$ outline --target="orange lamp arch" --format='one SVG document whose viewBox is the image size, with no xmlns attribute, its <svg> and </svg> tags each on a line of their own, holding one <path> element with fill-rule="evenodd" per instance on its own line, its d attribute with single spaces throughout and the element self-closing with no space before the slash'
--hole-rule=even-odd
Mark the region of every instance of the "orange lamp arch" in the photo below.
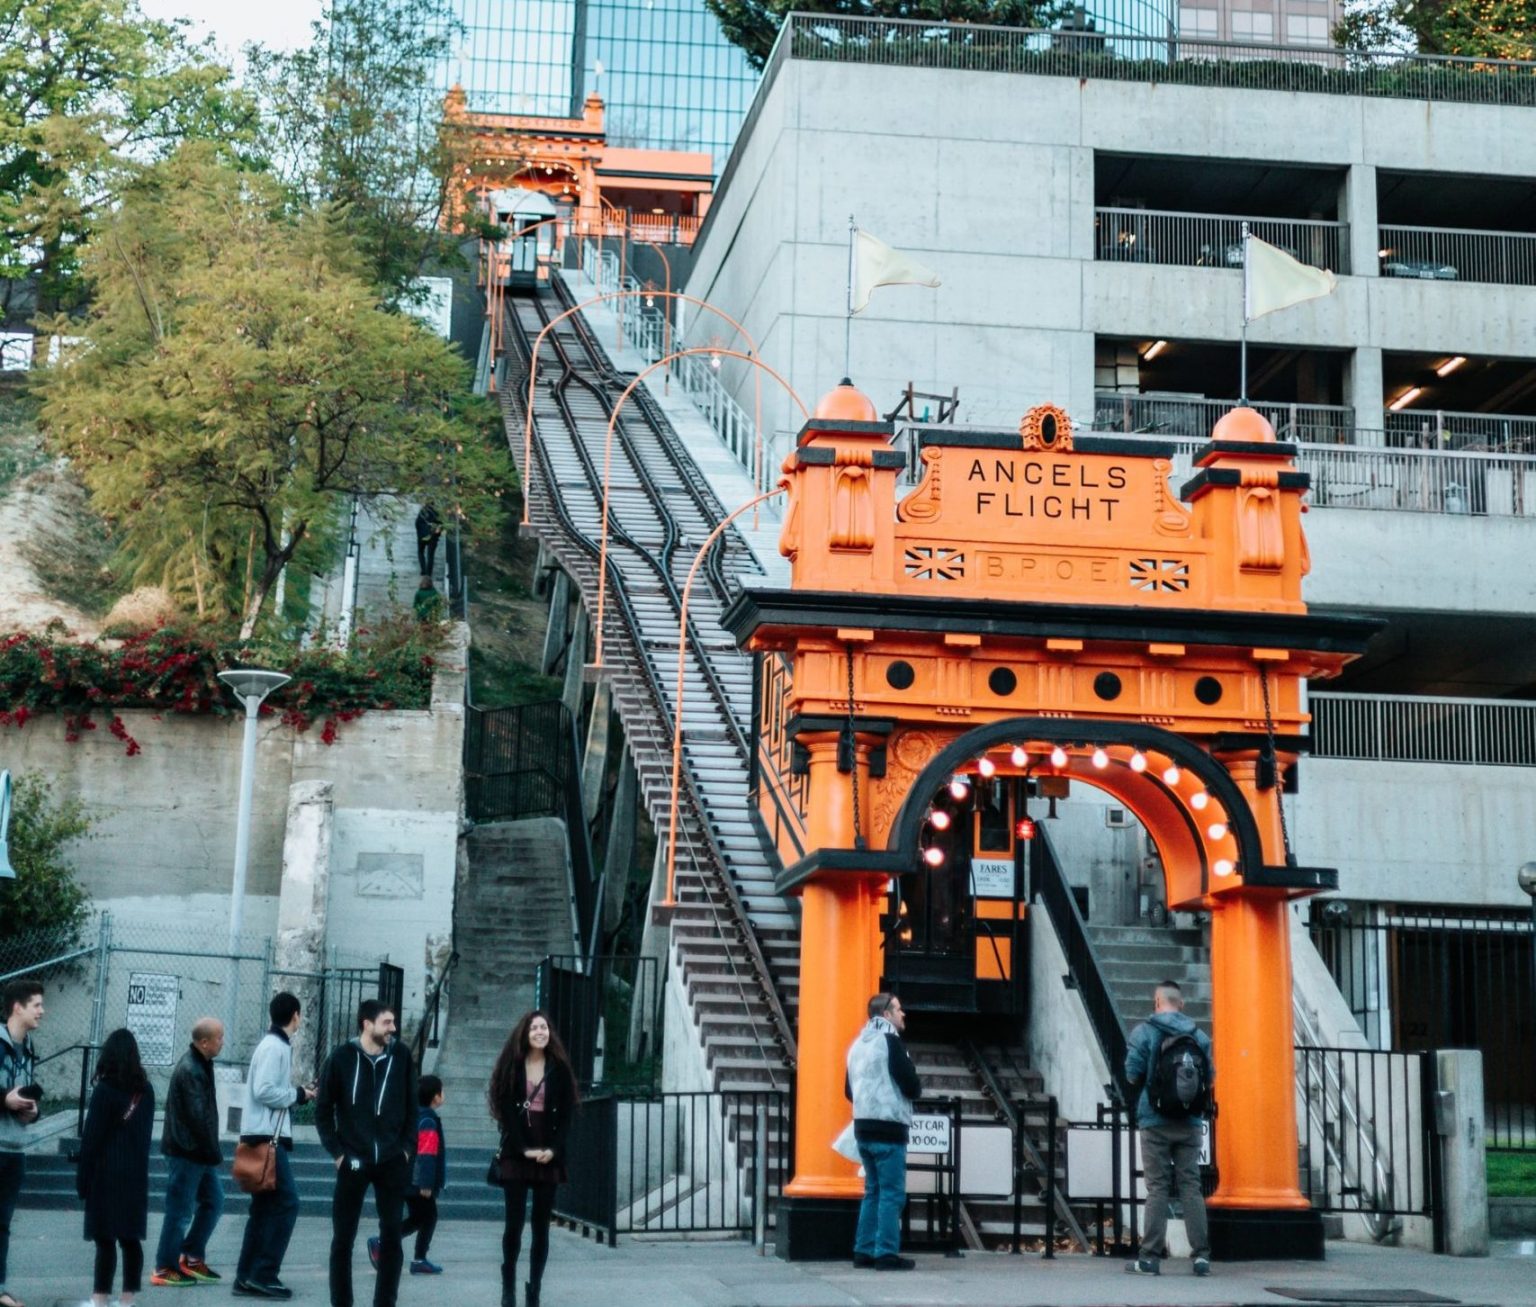
<svg viewBox="0 0 1536 1307">
<path fill-rule="evenodd" d="M 955 773 L 966 771 L 976 759 L 1004 746 L 1044 744 L 1069 750 L 1066 766 L 1053 767 L 1043 758 L 1031 770 L 1038 775 L 1065 775 L 1105 791 L 1130 808 L 1153 836 L 1169 879 L 1170 903 L 1191 901 L 1212 891 L 1211 847 L 1230 848 L 1234 871 L 1258 876 L 1264 864 L 1262 840 L 1253 812 L 1237 784 L 1218 760 L 1187 738 L 1153 725 L 1100 719 L 1021 717 L 991 722 L 959 736 L 937 751 L 914 780 L 890 828 L 886 849 L 916 869 L 920 853 L 920 840 L 931 798 Z M 1156 766 L 1138 772 L 1113 755 L 1133 751 L 1168 759 L 1180 772 L 1178 784 L 1170 784 Z M 1228 830 L 1217 839 L 1200 829 L 1203 815 L 1189 800 L 1204 791 Z M 1077 751 L 1091 747 L 1111 753 L 1111 765 L 1097 769 Z M 1199 868 L 1198 886 L 1173 884 L 1177 868 Z M 1234 873 L 1232 885 L 1243 883 Z"/>
</svg>

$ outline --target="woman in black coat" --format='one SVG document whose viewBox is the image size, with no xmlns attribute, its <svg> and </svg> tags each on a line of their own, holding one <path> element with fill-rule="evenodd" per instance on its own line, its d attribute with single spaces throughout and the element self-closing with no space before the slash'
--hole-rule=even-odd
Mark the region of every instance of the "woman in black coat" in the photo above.
<svg viewBox="0 0 1536 1307">
<path fill-rule="evenodd" d="M 549 1251 L 549 1234 L 556 1186 L 566 1180 L 565 1145 L 572 1116 L 579 1100 L 575 1075 L 565 1050 L 544 1013 L 536 1010 L 525 1015 L 512 1031 L 496 1063 L 488 1093 L 490 1109 L 501 1130 L 500 1173 L 505 1192 L 506 1216 L 503 1239 L 502 1307 L 516 1307 L 516 1274 L 528 1197 L 532 1195 L 532 1228 L 529 1279 L 526 1285 L 526 1307 L 539 1307 L 542 1276 Z"/>
<path fill-rule="evenodd" d="M 146 1238 L 149 1160 L 155 1110 L 154 1092 L 142 1067 L 136 1040 L 128 1029 L 120 1029 L 107 1036 L 99 1056 L 78 1159 L 77 1194 L 85 1203 L 84 1237 L 96 1245 L 93 1304 L 105 1307 L 111 1294 L 119 1247 L 123 1257 L 122 1307 L 129 1307 L 141 1286 L 143 1260 L 142 1241 Z"/>
</svg>

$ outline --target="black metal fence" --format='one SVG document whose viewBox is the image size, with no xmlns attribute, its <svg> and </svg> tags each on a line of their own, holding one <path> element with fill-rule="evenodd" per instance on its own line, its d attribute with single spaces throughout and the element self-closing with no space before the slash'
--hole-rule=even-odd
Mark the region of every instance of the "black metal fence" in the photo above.
<svg viewBox="0 0 1536 1307">
<path fill-rule="evenodd" d="M 566 1047 L 584 1091 L 600 1088 L 610 1093 L 656 1091 L 663 1017 L 663 999 L 658 958 L 602 954 L 590 960 L 573 955 L 551 955 L 541 961 L 535 976 L 535 1006 L 547 1012 Z"/>
<path fill-rule="evenodd" d="M 573 1120 L 568 1150 L 586 1160 L 556 1196 L 556 1215 L 603 1242 L 614 1243 L 619 1234 L 737 1233 L 761 1243 L 766 1234 L 770 1209 L 787 1179 L 791 1133 L 790 1095 L 780 1090 L 664 1093 L 644 1096 L 597 1095 L 586 1100 Z"/>
<path fill-rule="evenodd" d="M 474 821 L 507 821 L 547 815 L 565 820 L 580 940 L 592 949 L 602 891 L 583 805 L 579 746 L 574 718 L 562 700 L 497 708 L 469 708 L 465 727 L 464 762 L 467 815 Z"/>
<path fill-rule="evenodd" d="M 1536 1150 L 1536 947 L 1532 914 L 1515 910 L 1467 910 L 1417 905 L 1370 905 L 1336 900 L 1313 905 L 1310 935 L 1371 1046 L 1411 1054 L 1445 1048 L 1477 1048 L 1483 1053 L 1488 1145 L 1491 1150 Z"/>
<path fill-rule="evenodd" d="M 1301 1151 L 1301 1186 L 1314 1207 L 1320 1211 L 1363 1215 L 1378 1238 L 1386 1237 L 1395 1217 L 1435 1215 L 1439 1205 L 1439 1147 L 1433 1110 L 1436 1086 L 1433 1053 L 1384 1052 L 1372 1049 L 1298 1046 L 1295 1051 L 1299 1100 L 1298 1135 Z"/>
</svg>

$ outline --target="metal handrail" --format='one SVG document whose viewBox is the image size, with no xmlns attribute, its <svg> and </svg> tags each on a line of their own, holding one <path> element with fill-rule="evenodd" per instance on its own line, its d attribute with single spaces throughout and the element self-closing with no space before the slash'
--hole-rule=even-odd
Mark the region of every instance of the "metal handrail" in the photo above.
<svg viewBox="0 0 1536 1307">
<path fill-rule="evenodd" d="M 1079 994 L 1112 1078 L 1106 1089 L 1115 1101 L 1130 1104 L 1135 1098 L 1124 1070 L 1128 1047 L 1124 1029 L 1082 917 L 1043 827 L 1038 825 L 1036 835 L 1031 844 L 1035 883 L 1066 958 L 1069 977 Z"/>
<path fill-rule="evenodd" d="M 1431 448 L 1461 452 L 1530 453 L 1536 450 L 1536 416 L 1436 409 L 1405 409 L 1384 414 L 1385 442 L 1395 447 Z"/>
<path fill-rule="evenodd" d="M 1536 285 L 1536 233 L 1384 224 L 1379 225 L 1381 274 L 1391 278 L 1468 281 L 1497 284 Z"/>
<path fill-rule="evenodd" d="M 450 975 L 461 959 L 457 950 L 452 950 L 436 980 L 425 1008 L 422 1021 L 413 1042 L 413 1051 L 416 1068 L 420 1068 L 425 1048 L 438 1046 L 437 1034 L 442 997 Z"/>
<path fill-rule="evenodd" d="M 1217 421 L 1238 406 L 1238 400 L 1154 392 L 1095 391 L 1094 399 L 1094 429 L 1204 441 L 1208 439 Z M 1355 408 L 1348 405 L 1252 400 L 1248 405 L 1270 420 L 1280 440 L 1305 440 L 1315 443 L 1337 443 L 1338 435 L 1354 432 Z M 1320 442 L 1316 437 L 1326 433 L 1329 438 Z"/>
</svg>

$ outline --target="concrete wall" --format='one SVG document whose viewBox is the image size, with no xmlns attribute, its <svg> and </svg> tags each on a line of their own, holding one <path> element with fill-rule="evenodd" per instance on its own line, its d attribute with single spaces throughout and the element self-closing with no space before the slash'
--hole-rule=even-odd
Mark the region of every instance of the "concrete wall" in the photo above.
<svg viewBox="0 0 1536 1307">
<path fill-rule="evenodd" d="M 421 1009 L 429 961 L 450 937 L 455 864 L 462 799 L 461 770 L 464 636 L 461 628 L 442 657 L 429 710 L 369 712 L 342 727 L 336 744 L 324 745 L 318 724 L 302 735 L 272 718 L 259 723 L 245 930 L 249 937 L 275 934 L 289 785 L 318 779 L 333 783 L 335 808 L 327 945 L 348 953 L 389 959 L 405 969 L 407 1015 Z M 52 780 L 59 795 L 78 797 L 96 823 L 92 836 L 69 849 L 69 856 L 96 905 L 125 922 L 175 924 L 223 949 L 228 925 L 243 718 L 176 717 L 133 709 L 120 715 L 143 751 L 131 759 L 103 725 L 74 744 L 66 743 L 61 721 L 45 716 L 4 734 L 4 764 L 16 772 L 39 772 Z"/>
<path fill-rule="evenodd" d="M 1528 768 L 1470 767 L 1309 758 L 1302 763 L 1301 790 L 1292 807 L 1292 833 L 1304 864 L 1338 867 L 1341 896 L 1353 899 L 1515 907 L 1529 906 L 1529 899 L 1517 888 L 1516 869 L 1536 851 L 1536 803 L 1532 803 L 1533 777 Z"/>
<path fill-rule="evenodd" d="M 908 380 L 929 391 L 961 386 L 963 421 L 1014 421 L 1032 403 L 1055 399 L 1084 421 L 1092 414 L 1094 333 L 1236 341 L 1239 321 L 1239 271 L 1093 262 L 1093 158 L 1095 150 L 1337 166 L 1363 275 L 1344 278 L 1337 294 L 1255 322 L 1252 340 L 1362 350 L 1416 350 L 1520 357 L 1536 335 L 1536 297 L 1528 288 L 1382 280 L 1375 276 L 1375 168 L 1462 171 L 1517 177 L 1536 176 L 1536 138 L 1520 109 L 788 60 L 782 67 L 719 195 L 686 288 L 745 321 L 770 361 L 812 401 L 842 376 L 848 218 L 927 263 L 945 282 L 940 289 L 882 289 L 852 327 L 851 375 L 880 407 L 892 407 Z M 787 403 L 774 395 L 765 427 L 796 427 Z M 747 370 L 726 367 L 731 383 L 744 388 Z"/>
</svg>

